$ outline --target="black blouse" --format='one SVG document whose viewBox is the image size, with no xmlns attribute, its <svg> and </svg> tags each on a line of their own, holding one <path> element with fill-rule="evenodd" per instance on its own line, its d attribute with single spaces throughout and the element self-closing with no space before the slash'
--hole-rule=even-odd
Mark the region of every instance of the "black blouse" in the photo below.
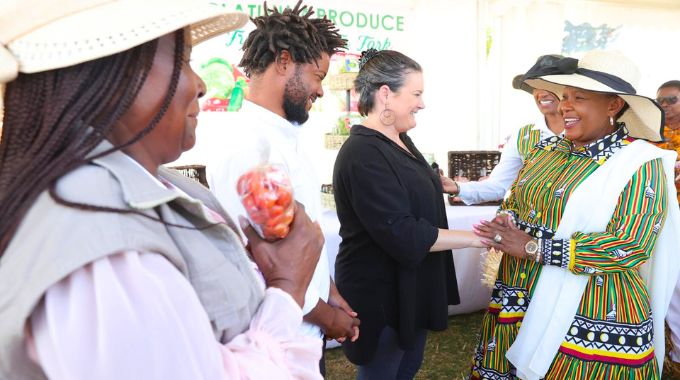
<svg viewBox="0 0 680 380">
<path fill-rule="evenodd" d="M 342 345 L 349 360 L 356 364 L 366 364 L 374 355 L 379 335 L 385 324 L 393 327 L 399 334 L 400 345 L 404 350 L 412 347 L 416 329 L 444 330 L 447 326 L 448 306 L 460 303 L 451 251 L 428 252 L 438 237 L 438 228 L 448 228 L 440 178 L 429 166 L 406 133 L 399 135 L 410 153 L 379 132 L 357 124 L 351 128 L 350 136 L 338 153 L 333 174 L 333 185 L 342 241 L 335 265 L 335 280 L 340 293 L 359 314 L 361 335 L 355 343 L 347 341 Z"/>
</svg>

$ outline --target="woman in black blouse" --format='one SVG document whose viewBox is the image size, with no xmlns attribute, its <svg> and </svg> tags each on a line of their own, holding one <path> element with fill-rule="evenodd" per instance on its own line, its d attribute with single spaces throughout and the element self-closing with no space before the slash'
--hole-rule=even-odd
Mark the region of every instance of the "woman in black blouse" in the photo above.
<svg viewBox="0 0 680 380">
<path fill-rule="evenodd" d="M 363 53 L 355 86 L 360 96 L 359 111 L 366 118 L 362 125 L 353 126 L 348 140 L 340 150 L 334 168 L 333 184 L 342 240 L 336 262 L 336 284 L 340 292 L 359 315 L 362 322 L 360 339 L 355 342 L 346 341 L 343 346 L 345 354 L 351 362 L 358 366 L 358 379 L 409 379 L 414 377 L 422 362 L 427 330 L 442 330 L 446 328 L 448 306 L 459 303 L 454 265 L 450 249 L 471 246 L 482 247 L 481 242 L 470 232 L 449 231 L 439 174 L 432 170 L 406 133 L 416 125 L 415 114 L 424 107 L 422 69 L 418 63 L 398 52 L 369 50 Z"/>
</svg>

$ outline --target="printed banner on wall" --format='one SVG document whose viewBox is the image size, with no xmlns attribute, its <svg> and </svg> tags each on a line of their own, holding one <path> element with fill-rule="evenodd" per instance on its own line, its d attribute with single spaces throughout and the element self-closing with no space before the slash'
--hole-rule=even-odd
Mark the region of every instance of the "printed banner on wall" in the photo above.
<svg viewBox="0 0 680 380">
<path fill-rule="evenodd" d="M 395 4 L 388 6 L 376 3 L 347 1 L 342 7 L 323 5 L 319 2 L 310 1 L 304 3 L 312 6 L 314 11 L 313 17 L 326 17 L 336 24 L 341 34 L 348 42 L 348 48 L 346 53 L 334 56 L 329 71 L 329 75 L 345 72 L 358 71 L 356 61 L 361 51 L 371 48 L 380 50 L 393 49 L 407 35 L 409 6 Z M 247 92 L 248 80 L 237 66 L 242 56 L 242 46 L 250 32 L 255 27 L 250 23 L 243 28 L 205 42 L 194 49 L 192 65 L 207 84 L 208 91 L 203 101 L 203 111 L 236 111 L 240 109 L 241 101 Z M 253 18 L 264 14 L 263 2 L 213 2 L 229 10 L 243 12 Z M 281 11 L 286 7 L 294 7 L 296 2 L 288 3 L 268 3 L 268 7 L 274 7 Z"/>
</svg>

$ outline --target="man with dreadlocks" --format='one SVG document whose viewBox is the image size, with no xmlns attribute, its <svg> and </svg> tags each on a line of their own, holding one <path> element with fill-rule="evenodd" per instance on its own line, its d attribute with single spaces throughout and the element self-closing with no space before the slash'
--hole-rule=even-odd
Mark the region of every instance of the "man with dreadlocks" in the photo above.
<svg viewBox="0 0 680 380">
<path fill-rule="evenodd" d="M 208 154 L 207 173 L 210 187 L 231 215 L 246 215 L 236 193 L 236 180 L 246 170 L 263 160 L 282 165 L 290 175 L 295 199 L 305 205 L 305 210 L 313 221 L 321 216 L 320 183 L 314 175 L 313 167 L 297 139 L 299 126 L 307 121 L 312 105 L 317 98 L 323 96 L 322 81 L 328 72 L 330 56 L 347 45 L 333 23 L 325 18 L 313 18 L 314 11 L 299 1 L 294 8 L 281 11 L 264 5 L 265 14 L 252 20 L 256 27 L 248 36 L 243 46 L 244 53 L 240 65 L 250 80 L 250 89 L 239 116 L 243 123 L 238 128 L 238 136 L 230 135 L 230 149 L 224 149 L 223 145 Z M 330 277 L 327 256 L 324 248 L 305 298 L 303 331 L 306 335 L 317 336 L 321 344 L 324 336 L 340 340 L 358 338 L 358 320 L 354 312 L 339 294 Z M 256 152 L 265 152 L 263 158 Z M 320 366 L 323 373 L 323 358 Z"/>
</svg>

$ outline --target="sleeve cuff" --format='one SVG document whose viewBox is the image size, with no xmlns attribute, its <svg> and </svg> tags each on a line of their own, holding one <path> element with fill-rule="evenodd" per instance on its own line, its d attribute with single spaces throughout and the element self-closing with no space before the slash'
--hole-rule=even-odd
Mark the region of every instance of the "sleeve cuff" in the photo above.
<svg viewBox="0 0 680 380">
<path fill-rule="evenodd" d="M 299 314 L 301 319 L 302 310 L 293 297 L 288 293 L 281 289 L 276 287 L 270 287 L 265 290 L 265 300 L 273 298 L 280 300 L 276 302 L 280 307 L 285 305 L 286 312 L 293 314 Z"/>
<path fill-rule="evenodd" d="M 510 216 L 513 224 L 519 227 L 518 224 L 518 219 L 517 215 L 514 211 L 510 210 L 503 209 L 499 207 L 499 208 L 496 212 L 496 216 L 503 215 Z"/>
<path fill-rule="evenodd" d="M 456 183 L 458 187 L 458 193 L 456 194 L 450 194 L 458 197 L 467 195 L 467 189 L 468 183 L 464 182 L 460 182 L 456 181 Z"/>
<path fill-rule="evenodd" d="M 282 340 L 289 340 L 297 336 L 302 319 L 302 310 L 292 296 L 280 289 L 274 287 L 266 288 L 265 296 L 256 314 L 251 323 L 251 329 L 257 331 L 264 332 L 272 336 Z"/>
<path fill-rule="evenodd" d="M 570 240 L 562 239 L 539 239 L 539 246 L 542 265 L 551 265 L 567 269 L 569 268 L 572 261 L 571 258 L 571 247 L 572 245 Z"/>
</svg>

